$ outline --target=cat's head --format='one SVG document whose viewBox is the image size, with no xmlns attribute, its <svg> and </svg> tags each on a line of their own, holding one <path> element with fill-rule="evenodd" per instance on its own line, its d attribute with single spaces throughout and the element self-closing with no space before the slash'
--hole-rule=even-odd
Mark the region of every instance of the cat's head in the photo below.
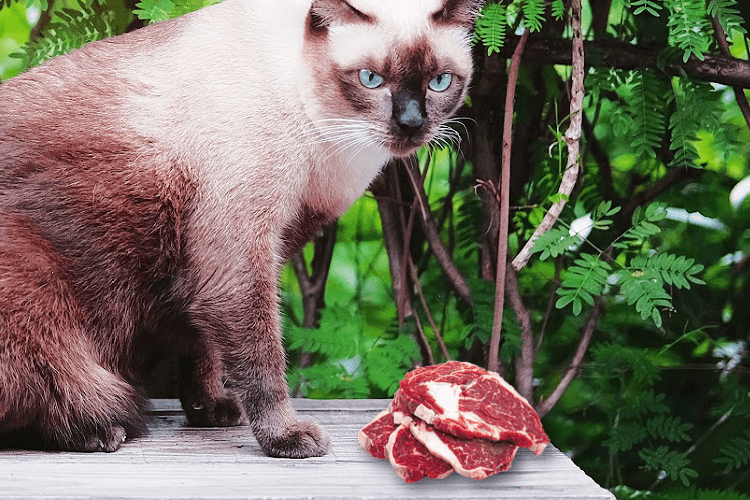
<svg viewBox="0 0 750 500">
<path fill-rule="evenodd" d="M 391 156 L 406 156 L 426 142 L 449 138 L 455 134 L 445 123 L 463 102 L 472 72 L 471 31 L 482 0 L 312 0 L 306 35 L 305 52 L 314 80 L 308 111 L 317 129 L 332 142 L 344 147 L 381 147 Z"/>
</svg>

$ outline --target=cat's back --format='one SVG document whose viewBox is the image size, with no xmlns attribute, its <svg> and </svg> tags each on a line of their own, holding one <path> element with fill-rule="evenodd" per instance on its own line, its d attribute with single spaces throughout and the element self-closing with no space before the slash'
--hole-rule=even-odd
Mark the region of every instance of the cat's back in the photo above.
<svg viewBox="0 0 750 500">
<path fill-rule="evenodd" d="M 86 130 L 106 133 L 124 129 L 138 114 L 143 122 L 151 120 L 155 126 L 164 126 L 162 113 L 179 111 L 188 113 L 195 108 L 208 113 L 206 108 L 224 102 L 231 110 L 240 98 L 257 97 L 259 89 L 272 94 L 290 89 L 298 63 L 305 19 L 312 0 L 227 0 L 173 20 L 164 21 L 127 34 L 89 44 L 68 54 L 52 59 L 0 85 L 0 142 L 9 140 L 32 125 L 38 136 L 61 131 L 61 125 L 77 135 Z"/>
</svg>

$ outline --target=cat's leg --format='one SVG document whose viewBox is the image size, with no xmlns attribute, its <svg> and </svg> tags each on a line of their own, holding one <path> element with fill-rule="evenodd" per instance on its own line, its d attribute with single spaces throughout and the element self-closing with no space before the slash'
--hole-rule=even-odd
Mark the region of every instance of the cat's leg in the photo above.
<svg viewBox="0 0 750 500">
<path fill-rule="evenodd" d="M 247 261 L 211 274 L 214 280 L 200 287 L 201 291 L 191 307 L 193 323 L 211 337 L 222 354 L 225 370 L 233 390 L 243 403 L 248 420 L 263 451 L 270 456 L 294 458 L 303 458 L 327 454 L 329 439 L 321 427 L 315 423 L 299 419 L 291 404 L 286 378 L 286 361 L 281 332 L 278 298 L 278 259 L 274 245 L 263 246 L 259 237 Z M 224 258 L 207 263 L 207 268 L 224 265 L 229 260 Z"/>
<path fill-rule="evenodd" d="M 223 427 L 247 424 L 247 420 L 240 404 L 235 396 L 225 388 L 225 380 L 222 360 L 220 354 L 208 339 L 197 339 L 187 352 L 178 358 L 179 386 L 179 396 L 184 410 L 190 424 L 194 426 L 207 427 Z"/>
<path fill-rule="evenodd" d="M 20 430 L 40 436 L 44 447 L 75 451 L 115 451 L 126 438 L 140 433 L 144 427 L 143 409 L 146 399 L 120 377 L 100 365 L 95 349 L 86 335 L 81 319 L 83 312 L 77 303 L 68 281 L 64 260 L 47 241 L 23 220 L 0 212 L 0 433 L 8 435 Z"/>
</svg>

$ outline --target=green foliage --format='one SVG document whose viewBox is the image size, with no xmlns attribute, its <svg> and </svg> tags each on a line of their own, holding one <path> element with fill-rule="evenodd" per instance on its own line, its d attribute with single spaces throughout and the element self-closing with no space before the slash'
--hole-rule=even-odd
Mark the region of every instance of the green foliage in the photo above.
<svg viewBox="0 0 750 500">
<path fill-rule="evenodd" d="M 551 14 L 555 20 L 562 20 L 565 14 L 565 2 L 562 0 L 553 0 L 551 6 Z"/>
<path fill-rule="evenodd" d="M 546 5 L 546 0 L 522 0 L 520 3 L 523 14 L 526 27 L 532 32 L 540 31 L 543 23 Z"/>
<path fill-rule="evenodd" d="M 732 442 L 725 445 L 720 451 L 721 456 L 714 459 L 714 463 L 726 465 L 726 472 L 743 467 L 747 467 L 750 462 L 750 429 L 745 429 L 743 436 L 737 437 Z"/>
<path fill-rule="evenodd" d="M 608 437 L 602 443 L 613 456 L 627 452 L 640 445 L 637 455 L 641 460 L 643 469 L 661 473 L 688 486 L 692 477 L 697 477 L 697 472 L 691 468 L 687 452 L 677 451 L 669 445 L 657 443 L 678 443 L 692 440 L 688 432 L 694 425 L 682 421 L 681 417 L 668 414 L 669 409 L 664 403 L 666 395 L 654 393 L 653 386 L 660 378 L 659 368 L 650 357 L 647 351 L 622 347 L 611 343 L 596 347 L 594 354 L 598 379 L 602 388 L 611 386 L 611 382 L 616 382 L 620 389 L 605 407 L 612 424 L 607 433 Z"/>
<path fill-rule="evenodd" d="M 632 76 L 631 98 L 628 104 L 629 113 L 632 119 L 631 132 L 632 140 L 631 145 L 636 155 L 648 155 L 656 158 L 656 149 L 659 147 L 666 128 L 665 108 L 666 94 L 663 80 L 657 78 L 653 72 L 635 72 Z"/>
<path fill-rule="evenodd" d="M 705 58 L 704 54 L 708 51 L 710 44 L 709 33 L 711 33 L 711 27 L 706 15 L 706 5 L 704 0 L 665 0 L 665 4 L 670 12 L 668 23 L 671 44 L 683 50 L 683 63 L 687 61 L 692 55 L 701 60 Z"/>
<path fill-rule="evenodd" d="M 594 305 L 594 298 L 603 294 L 608 283 L 618 286 L 628 305 L 634 306 L 643 320 L 651 319 L 658 328 L 662 326 L 661 308 L 673 310 L 671 296 L 665 290 L 666 286 L 690 289 L 690 283 L 703 284 L 702 280 L 695 276 L 703 270 L 703 265 L 696 264 L 695 260 L 667 253 L 654 253 L 649 255 L 637 253 L 645 242 L 662 231 L 657 224 L 666 217 L 666 210 L 660 204 L 652 204 L 643 209 L 637 207 L 632 217 L 632 226 L 610 244 L 610 248 L 622 250 L 616 257 L 609 259 L 621 268 L 615 270 L 605 259 L 605 252 L 600 250 L 598 254 L 582 253 L 568 267 L 557 293 L 560 297 L 555 305 L 560 309 L 572 304 L 573 314 L 581 314 L 583 303 Z M 550 230 L 535 241 L 533 252 L 540 252 L 542 260 L 572 251 L 578 247 L 582 240 L 577 233 L 570 235 L 571 231 L 559 228 Z M 619 213 L 619 207 L 611 208 L 611 202 L 602 202 L 594 211 L 591 227 L 600 230 L 609 229 L 612 220 L 603 218 Z"/>
<path fill-rule="evenodd" d="M 736 0 L 711 0 L 707 8 L 708 14 L 716 18 L 719 22 L 726 34 L 731 37 L 734 33 L 738 33 L 744 35 L 748 33 L 743 25 L 744 21 L 736 7 L 737 3 Z"/>
<path fill-rule="evenodd" d="M 585 253 L 581 253 L 580 259 L 576 259 L 572 265 L 568 267 L 566 276 L 557 292 L 560 297 L 555 304 L 559 310 L 572 303 L 573 314 L 578 315 L 582 311 L 583 301 L 593 306 L 595 298 L 602 294 L 608 278 L 612 270 L 611 266 L 597 256 Z"/>
<path fill-rule="evenodd" d="M 221 0 L 178 0 L 174 2 L 171 0 L 143 0 L 135 5 L 139 8 L 132 12 L 140 19 L 154 23 L 180 16 L 206 6 L 216 3 Z"/>
<path fill-rule="evenodd" d="M 77 9 L 63 8 L 54 12 L 54 21 L 48 24 L 40 37 L 24 46 L 21 53 L 12 55 L 23 59 L 27 67 L 35 66 L 46 60 L 65 53 L 91 42 L 122 33 L 129 23 L 129 18 L 125 13 L 112 9 L 102 0 L 93 0 L 90 4 L 81 6 Z"/>
<path fill-rule="evenodd" d="M 504 45 L 507 29 L 507 9 L 505 5 L 501 3 L 487 3 L 483 8 L 476 24 L 475 36 L 481 41 L 488 50 L 488 55 L 492 55 L 493 52 L 499 52 L 500 48 Z"/>
<path fill-rule="evenodd" d="M 662 471 L 673 480 L 680 480 L 685 486 L 689 486 L 691 478 L 697 477 L 698 473 L 693 469 L 687 467 L 690 462 L 685 453 L 671 450 L 666 446 L 661 446 L 656 449 L 645 449 L 639 452 L 639 456 L 643 459 L 645 470 Z"/>
<path fill-rule="evenodd" d="M 634 8 L 634 14 L 638 15 L 644 12 L 646 12 L 656 17 L 660 16 L 659 12 L 663 7 L 657 2 L 653 0 L 631 0 L 629 3 L 631 8 Z"/>
<path fill-rule="evenodd" d="M 676 489 L 660 493 L 645 491 L 640 491 L 620 485 L 612 489 L 618 500 L 639 500 L 643 499 L 652 500 L 750 500 L 750 496 L 735 492 L 725 490 L 719 491 L 715 490 L 687 489 Z"/>
</svg>

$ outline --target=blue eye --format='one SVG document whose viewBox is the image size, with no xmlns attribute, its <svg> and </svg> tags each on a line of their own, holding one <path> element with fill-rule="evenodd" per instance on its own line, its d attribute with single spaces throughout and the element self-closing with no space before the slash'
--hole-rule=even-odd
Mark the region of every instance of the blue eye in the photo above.
<svg viewBox="0 0 750 500">
<path fill-rule="evenodd" d="M 437 76 L 430 81 L 428 85 L 430 89 L 436 92 L 442 92 L 446 90 L 450 85 L 452 81 L 452 75 L 449 73 L 444 73 Z"/>
<path fill-rule="evenodd" d="M 384 81 L 384 77 L 383 76 L 368 69 L 361 69 L 359 72 L 359 77 L 360 81 L 366 88 L 370 89 L 374 89 L 382 85 Z"/>
</svg>

